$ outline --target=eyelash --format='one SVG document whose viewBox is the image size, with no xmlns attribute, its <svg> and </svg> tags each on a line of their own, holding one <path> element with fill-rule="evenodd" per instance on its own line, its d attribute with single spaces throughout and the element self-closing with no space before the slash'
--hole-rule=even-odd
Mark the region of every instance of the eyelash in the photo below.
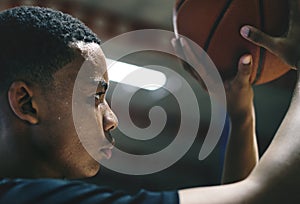
<svg viewBox="0 0 300 204">
<path fill-rule="evenodd" d="M 104 92 L 98 92 L 95 94 L 94 95 L 95 100 L 99 101 L 100 99 L 100 102 L 104 102 L 103 101 L 105 94 Z"/>
</svg>

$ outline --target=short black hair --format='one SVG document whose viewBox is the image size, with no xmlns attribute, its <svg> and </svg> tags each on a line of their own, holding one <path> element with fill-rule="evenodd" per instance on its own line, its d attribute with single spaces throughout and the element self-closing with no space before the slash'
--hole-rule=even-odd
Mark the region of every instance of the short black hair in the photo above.
<svg viewBox="0 0 300 204">
<path fill-rule="evenodd" d="M 53 73 L 74 60 L 76 56 L 75 50 L 69 46 L 73 42 L 82 41 L 88 43 L 95 43 L 100 44 L 100 41 L 96 34 L 93 32 L 79 20 L 69 15 L 53 9 L 28 6 L 20 6 L 0 12 L 0 89 L 8 86 L 13 80 L 24 80 L 30 82 L 34 82 L 48 84 L 53 80 Z"/>
</svg>

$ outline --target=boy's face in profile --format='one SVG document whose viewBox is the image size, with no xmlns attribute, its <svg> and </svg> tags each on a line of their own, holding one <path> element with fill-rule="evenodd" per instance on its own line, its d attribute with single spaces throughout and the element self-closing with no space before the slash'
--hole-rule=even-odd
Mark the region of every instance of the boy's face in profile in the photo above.
<svg viewBox="0 0 300 204">
<path fill-rule="evenodd" d="M 97 161 L 110 158 L 114 141 L 110 136 L 109 131 L 115 128 L 118 122 L 116 117 L 105 100 L 105 95 L 108 84 L 108 79 L 105 58 L 99 45 L 94 43 L 79 43 L 75 45 L 80 54 L 75 60 L 56 72 L 54 76 L 53 86 L 46 94 L 40 93 L 41 115 L 41 123 L 43 128 L 39 128 L 40 132 L 40 137 L 35 136 L 35 141 L 38 148 L 41 148 L 47 163 L 49 163 L 49 168 L 55 171 L 62 172 L 62 176 L 74 178 L 92 176 L 96 174 L 101 166 Z M 74 108 L 84 116 L 77 122 L 73 120 Z M 90 108 L 81 110 L 80 103 L 86 103 Z M 83 69 L 87 69 L 78 79 L 78 72 Z M 74 94 L 78 95 L 76 98 L 77 102 L 72 101 Z M 80 86 L 75 86 L 75 80 L 79 82 Z M 88 152 L 84 149 L 88 147 Z M 93 157 L 88 153 L 92 153 Z"/>
</svg>

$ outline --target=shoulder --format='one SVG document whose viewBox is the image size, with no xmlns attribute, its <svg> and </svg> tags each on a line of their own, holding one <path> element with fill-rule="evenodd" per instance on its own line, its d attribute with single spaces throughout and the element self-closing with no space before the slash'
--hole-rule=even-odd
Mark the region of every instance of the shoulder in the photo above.
<svg viewBox="0 0 300 204">
<path fill-rule="evenodd" d="M 162 192 L 151 192 L 143 190 L 134 195 L 129 195 L 119 191 L 114 191 L 106 187 L 91 184 L 79 181 L 64 180 L 58 179 L 2 179 L 0 182 L 0 203 L 97 203 L 104 202 L 120 204 L 133 203 L 178 203 L 178 196 L 176 191 Z"/>
</svg>

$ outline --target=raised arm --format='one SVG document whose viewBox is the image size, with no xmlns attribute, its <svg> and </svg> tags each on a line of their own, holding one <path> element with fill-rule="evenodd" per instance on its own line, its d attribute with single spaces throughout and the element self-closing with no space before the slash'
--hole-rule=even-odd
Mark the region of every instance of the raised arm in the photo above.
<svg viewBox="0 0 300 204">
<path fill-rule="evenodd" d="M 228 106 L 228 111 L 230 115 L 232 127 L 227 149 L 225 166 L 223 178 L 223 183 L 231 183 L 242 180 L 248 176 L 256 164 L 258 159 L 257 148 L 255 133 L 255 120 L 253 104 L 253 91 L 249 81 L 251 70 L 251 55 L 241 57 L 238 67 L 238 74 L 233 80 L 225 82 Z M 179 191 L 180 203 L 208 203 L 212 204 L 217 203 L 242 203 L 246 201 L 247 194 L 252 195 L 256 195 L 257 187 L 254 183 L 253 183 L 246 180 L 233 184 L 211 187 L 188 189 Z"/>
<path fill-rule="evenodd" d="M 272 195 L 272 196 L 259 200 L 264 202 L 271 201 L 276 201 L 280 200 L 284 201 L 300 201 L 299 188 L 300 190 L 300 178 L 299 174 L 300 170 L 300 80 L 299 76 L 300 58 L 300 0 L 289 0 L 290 6 L 290 26 L 286 37 L 272 37 L 252 27 L 248 26 L 243 27 L 241 31 L 242 35 L 247 39 L 259 45 L 264 47 L 283 59 L 288 64 L 295 69 L 297 69 L 298 81 L 295 88 L 293 97 L 288 111 L 277 133 L 270 146 L 262 158 L 260 163 L 250 176 L 249 179 L 263 184 L 263 189 L 261 193 Z"/>
<path fill-rule="evenodd" d="M 260 161 L 249 176 L 244 181 L 232 184 L 216 187 L 199 188 L 183 190 L 179 192 L 181 202 L 184 203 L 299 203 L 300 197 L 299 191 L 300 185 L 300 116 L 300 87 L 299 72 L 297 69 L 298 81 L 290 107 L 281 125 L 272 142 Z M 295 68 L 299 67 L 300 51 L 300 0 L 289 0 L 291 12 L 290 21 L 290 28 L 286 37 L 274 38 L 263 33 L 252 27 L 243 27 L 241 31 L 242 35 L 247 39 L 259 45 L 264 47 L 280 57 L 290 65 Z"/>
<path fill-rule="evenodd" d="M 238 67 L 238 73 L 233 80 L 224 82 L 227 98 L 227 110 L 229 114 L 231 123 L 231 129 L 229 139 L 227 145 L 223 172 L 222 183 L 230 183 L 242 180 L 248 176 L 258 162 L 258 151 L 255 127 L 255 114 L 253 102 L 253 91 L 250 82 L 252 59 L 250 55 L 246 55 L 241 58 Z"/>
<path fill-rule="evenodd" d="M 258 151 L 255 130 L 255 116 L 253 104 L 253 91 L 249 80 L 251 71 L 252 60 L 250 55 L 245 55 L 240 60 L 238 67 L 238 72 L 234 79 L 225 82 L 225 86 L 227 101 L 227 109 L 230 117 L 231 125 L 231 129 L 228 144 L 226 150 L 226 156 L 223 173 L 222 183 L 230 183 L 241 180 L 247 177 L 258 161 Z M 185 57 L 196 64 L 201 64 L 200 57 L 191 48 L 189 44 L 185 39 L 181 38 L 180 40 L 173 40 L 173 46 L 178 52 L 182 52 Z M 195 70 L 188 67 L 182 66 L 204 87 L 205 84 L 195 71 Z M 209 78 L 209 75 L 202 70 L 202 74 Z"/>
</svg>

